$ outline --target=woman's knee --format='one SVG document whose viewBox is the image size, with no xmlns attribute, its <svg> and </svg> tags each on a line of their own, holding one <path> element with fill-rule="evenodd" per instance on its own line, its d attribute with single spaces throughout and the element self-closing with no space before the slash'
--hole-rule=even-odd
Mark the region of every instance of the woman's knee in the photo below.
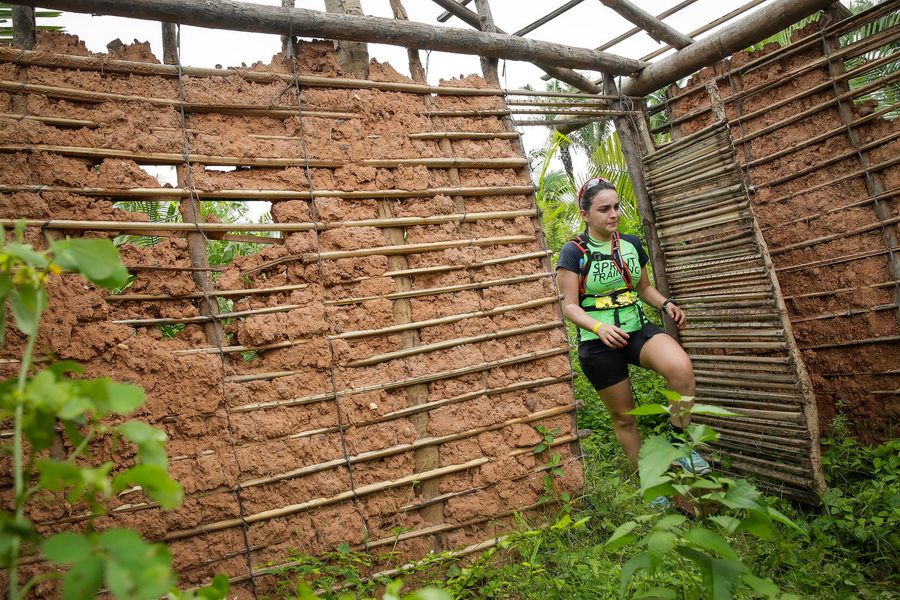
<svg viewBox="0 0 900 600">
<path fill-rule="evenodd" d="M 636 427 L 636 420 L 635 416 L 624 412 L 618 412 L 610 411 L 610 415 L 615 429 L 628 429 Z"/>
</svg>

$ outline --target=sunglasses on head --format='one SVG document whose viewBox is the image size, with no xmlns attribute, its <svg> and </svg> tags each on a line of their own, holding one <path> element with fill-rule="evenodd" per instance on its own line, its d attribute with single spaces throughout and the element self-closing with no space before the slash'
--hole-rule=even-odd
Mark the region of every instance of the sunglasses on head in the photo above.
<svg viewBox="0 0 900 600">
<path fill-rule="evenodd" d="M 582 196 L 584 193 L 597 185 L 602 182 L 610 183 L 609 180 L 603 177 L 596 177 L 586 181 L 581 187 L 578 194 L 578 202 L 580 203 Z"/>
</svg>

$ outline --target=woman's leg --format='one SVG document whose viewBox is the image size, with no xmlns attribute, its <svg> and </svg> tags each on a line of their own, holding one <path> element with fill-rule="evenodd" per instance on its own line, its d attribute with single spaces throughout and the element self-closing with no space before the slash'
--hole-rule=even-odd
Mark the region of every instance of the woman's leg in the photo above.
<svg viewBox="0 0 900 600">
<path fill-rule="evenodd" d="M 630 380 L 626 379 L 618 383 L 598 391 L 598 395 L 603 402 L 612 419 L 615 434 L 620 445 L 634 470 L 638 469 L 638 455 L 641 444 L 635 417 L 626 413 L 634 409 L 634 401 L 631 391 Z"/>
<path fill-rule="evenodd" d="M 682 347 L 669 335 L 660 333 L 652 337 L 646 342 L 641 350 L 640 358 L 641 366 L 658 372 L 667 379 L 669 389 L 678 393 L 683 396 L 694 396 L 696 392 L 696 384 L 692 364 L 690 359 Z M 682 419 L 677 419 L 674 415 L 671 421 L 674 426 L 683 427 L 690 423 L 690 415 L 686 413 Z M 678 403 L 681 408 L 688 408 L 693 404 L 692 400 Z"/>
</svg>

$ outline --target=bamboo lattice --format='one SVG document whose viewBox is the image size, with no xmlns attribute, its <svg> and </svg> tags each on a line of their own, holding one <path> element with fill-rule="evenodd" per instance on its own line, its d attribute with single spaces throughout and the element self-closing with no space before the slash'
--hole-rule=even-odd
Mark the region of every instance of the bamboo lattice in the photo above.
<svg viewBox="0 0 900 600">
<path fill-rule="evenodd" d="M 688 327 L 680 332 L 681 343 L 694 362 L 699 403 L 717 405 L 740 414 L 740 418 L 695 417 L 695 422 L 708 423 L 722 434 L 714 449 L 729 457 L 731 470 L 746 474 L 792 498 L 814 503 L 822 484 L 817 441 L 810 433 L 810 425 L 815 425 L 814 400 L 808 379 L 794 344 L 775 275 L 744 190 L 729 133 L 725 125 L 717 124 L 681 139 L 647 156 L 644 163 L 671 293 L 688 314 Z"/>
</svg>

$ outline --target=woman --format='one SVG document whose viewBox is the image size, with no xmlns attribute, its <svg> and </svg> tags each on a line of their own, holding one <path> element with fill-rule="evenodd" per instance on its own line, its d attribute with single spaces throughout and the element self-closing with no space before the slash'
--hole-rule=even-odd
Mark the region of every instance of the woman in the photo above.
<svg viewBox="0 0 900 600">
<path fill-rule="evenodd" d="M 628 363 L 655 370 L 667 379 L 669 389 L 685 396 L 694 397 L 696 385 L 690 358 L 675 340 L 645 318 L 639 300 L 657 308 L 674 321 L 678 328 L 683 328 L 687 319 L 683 310 L 651 285 L 645 266 L 649 259 L 637 236 L 618 234 L 621 211 L 615 187 L 604 177 L 587 180 L 579 192 L 578 198 L 581 215 L 586 224 L 585 233 L 563 245 L 557 265 L 558 281 L 566 317 L 579 327 L 579 360 L 586 375 L 611 415 L 617 440 L 635 471 L 641 444 L 635 417 L 627 413 L 635 408 L 628 373 Z M 696 453 L 677 462 L 687 471 L 702 475 L 711 471 L 709 464 Z M 671 420 L 674 437 L 681 437 L 689 419 L 688 414 L 678 421 L 674 415 Z M 661 497 L 653 503 L 667 505 L 666 499 Z"/>
</svg>

